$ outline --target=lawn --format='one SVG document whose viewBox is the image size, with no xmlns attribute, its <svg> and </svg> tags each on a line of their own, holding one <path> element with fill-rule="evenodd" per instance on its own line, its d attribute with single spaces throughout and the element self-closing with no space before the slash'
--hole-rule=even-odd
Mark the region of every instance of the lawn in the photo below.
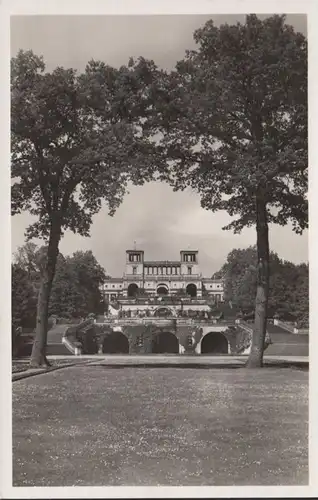
<svg viewBox="0 0 318 500">
<path fill-rule="evenodd" d="M 283 485 L 308 484 L 308 372 L 291 368 L 268 367 L 254 371 L 226 368 L 203 368 L 113 367 L 83 365 L 43 374 L 13 383 L 13 486 L 47 486 L 170 485 Z"/>
</svg>

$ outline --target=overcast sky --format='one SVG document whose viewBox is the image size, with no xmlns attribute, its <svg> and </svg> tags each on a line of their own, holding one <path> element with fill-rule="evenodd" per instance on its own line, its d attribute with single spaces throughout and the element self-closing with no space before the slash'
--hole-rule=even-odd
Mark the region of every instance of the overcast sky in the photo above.
<svg viewBox="0 0 318 500">
<path fill-rule="evenodd" d="M 151 183 L 142 187 L 133 187 L 114 217 L 110 218 L 104 208 L 94 219 L 90 238 L 83 238 L 68 231 L 60 245 L 61 253 L 68 254 L 80 249 L 91 249 L 100 263 L 113 276 L 122 276 L 126 249 L 137 242 L 137 247 L 143 249 L 147 260 L 174 260 L 178 258 L 180 249 L 191 247 L 199 250 L 199 259 L 202 271 L 207 277 L 220 268 L 232 248 L 242 248 L 255 243 L 255 229 L 245 230 L 239 235 L 220 229 L 231 220 L 226 213 L 220 212 L 214 214 L 201 209 L 198 195 L 190 192 L 174 193 L 169 186 L 158 183 Z M 213 17 L 216 24 L 244 21 L 244 16 L 236 15 L 201 15 L 179 16 L 26 16 L 11 17 L 11 56 L 15 55 L 19 49 L 31 49 L 38 55 L 43 55 L 49 71 L 57 66 L 72 67 L 82 71 L 90 58 L 101 60 L 116 67 L 127 63 L 130 56 L 151 58 L 159 65 L 167 69 L 172 68 L 177 60 L 182 58 L 185 50 L 195 47 L 192 36 L 194 30 Z M 280 257 L 297 263 L 308 260 L 308 247 L 307 234 L 300 236 L 294 234 L 289 226 L 285 227 L 270 227 L 270 248 L 277 252 Z M 31 219 L 28 214 L 12 217 L 12 252 L 24 243 L 24 231 Z M 299 31 L 306 33 L 306 16 L 289 15 L 286 20 Z"/>
</svg>

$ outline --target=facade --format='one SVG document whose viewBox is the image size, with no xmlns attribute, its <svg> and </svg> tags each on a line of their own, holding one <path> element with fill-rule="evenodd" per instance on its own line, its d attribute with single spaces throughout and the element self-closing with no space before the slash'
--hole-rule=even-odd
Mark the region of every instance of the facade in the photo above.
<svg viewBox="0 0 318 500">
<path fill-rule="evenodd" d="M 167 296 L 176 296 L 181 295 L 201 299 L 208 296 L 215 302 L 223 301 L 223 295 L 224 291 L 222 279 L 215 279 L 203 277 L 199 267 L 198 250 L 180 250 L 180 260 L 172 261 L 147 261 L 144 257 L 144 250 L 126 250 L 126 257 L 125 270 L 121 278 L 110 278 L 106 280 L 103 286 L 103 291 L 104 297 L 107 302 L 120 299 L 131 298 L 138 296 L 150 296 L 154 297 Z"/>
</svg>

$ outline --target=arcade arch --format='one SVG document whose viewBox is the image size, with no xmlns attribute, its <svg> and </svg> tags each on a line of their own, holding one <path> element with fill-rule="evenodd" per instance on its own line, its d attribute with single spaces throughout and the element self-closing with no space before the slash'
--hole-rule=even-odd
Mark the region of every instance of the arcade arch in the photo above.
<svg viewBox="0 0 318 500">
<path fill-rule="evenodd" d="M 171 308 L 167 307 L 158 307 L 154 312 L 154 317 L 175 317 L 176 315 L 174 311 Z"/>
<path fill-rule="evenodd" d="M 137 284 L 133 283 L 130 283 L 127 289 L 127 293 L 128 297 L 135 297 L 137 295 L 138 291 L 139 288 Z"/>
<path fill-rule="evenodd" d="M 179 342 L 177 338 L 173 333 L 169 332 L 159 332 L 154 338 L 152 342 L 152 353 L 158 354 L 160 353 L 179 354 Z"/>
<path fill-rule="evenodd" d="M 102 349 L 103 353 L 108 354 L 129 354 L 129 342 L 127 337 L 121 332 L 117 331 L 114 331 L 109 334 L 105 336 L 103 343 Z"/>
<path fill-rule="evenodd" d="M 191 283 L 187 285 L 186 290 L 187 295 L 190 295 L 192 297 L 196 297 L 197 295 L 197 288 L 195 284 Z"/>
<path fill-rule="evenodd" d="M 206 334 L 203 338 L 201 342 L 201 354 L 228 354 L 228 341 L 226 337 L 220 332 L 211 332 Z"/>
<path fill-rule="evenodd" d="M 165 284 L 159 284 L 157 287 L 157 294 L 160 295 L 168 295 L 169 291 L 168 286 Z"/>
</svg>

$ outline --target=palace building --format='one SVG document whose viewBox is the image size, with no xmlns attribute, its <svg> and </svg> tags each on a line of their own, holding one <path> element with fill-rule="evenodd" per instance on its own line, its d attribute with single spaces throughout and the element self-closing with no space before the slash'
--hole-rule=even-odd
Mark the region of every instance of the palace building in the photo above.
<svg viewBox="0 0 318 500">
<path fill-rule="evenodd" d="M 108 278 L 103 285 L 103 292 L 105 300 L 109 302 L 123 298 L 133 298 L 139 296 L 165 296 L 182 295 L 198 299 L 207 296 L 216 302 L 223 301 L 223 295 L 224 291 L 222 279 L 215 279 L 203 277 L 199 267 L 199 254 L 197 250 L 180 250 L 180 259 L 174 261 L 166 260 L 159 261 L 145 260 L 143 250 L 135 250 L 126 250 L 126 262 L 124 272 L 122 278 Z"/>
</svg>

